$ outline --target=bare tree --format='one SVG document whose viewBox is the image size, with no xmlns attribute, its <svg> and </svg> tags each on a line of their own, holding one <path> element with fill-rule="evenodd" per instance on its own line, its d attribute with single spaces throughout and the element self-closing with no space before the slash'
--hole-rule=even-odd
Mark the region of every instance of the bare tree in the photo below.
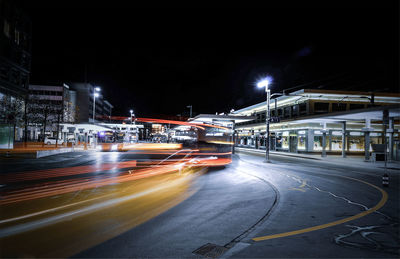
<svg viewBox="0 0 400 259">
<path fill-rule="evenodd" d="M 52 128 L 54 123 L 57 121 L 62 107 L 60 105 L 52 103 L 52 101 L 35 96 L 31 95 L 28 102 L 27 115 L 27 120 L 30 125 L 35 126 L 41 129 L 41 141 L 45 141 L 44 140 L 46 134 L 46 131 L 49 127 Z"/>
<path fill-rule="evenodd" d="M 1 96 L 0 99 L 0 122 L 13 125 L 13 140 L 15 140 L 15 131 L 17 127 L 23 127 L 24 125 L 24 117 L 25 103 L 23 99 L 10 96 Z"/>
</svg>

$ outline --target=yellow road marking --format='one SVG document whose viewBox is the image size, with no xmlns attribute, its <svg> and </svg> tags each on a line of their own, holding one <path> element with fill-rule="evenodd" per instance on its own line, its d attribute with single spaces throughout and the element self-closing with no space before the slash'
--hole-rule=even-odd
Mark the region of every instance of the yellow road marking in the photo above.
<svg viewBox="0 0 400 259">
<path fill-rule="evenodd" d="M 290 188 L 290 190 L 294 190 L 303 192 L 307 192 L 305 191 L 307 190 L 303 189 L 306 185 L 308 183 L 304 180 L 302 180 L 302 185 L 301 185 L 297 188 Z"/>
<path fill-rule="evenodd" d="M 357 179 L 349 177 L 336 175 L 336 176 L 345 178 L 357 181 L 368 185 L 380 191 L 382 195 L 382 197 L 378 204 L 368 210 L 347 218 L 340 220 L 312 227 L 297 230 L 293 231 L 276 234 L 258 237 L 251 239 L 255 241 L 260 241 L 278 238 L 296 235 L 304 233 L 322 229 L 334 226 L 360 218 L 372 213 L 383 207 L 386 202 L 388 198 L 388 194 L 382 189 L 374 185 L 364 181 Z"/>
</svg>

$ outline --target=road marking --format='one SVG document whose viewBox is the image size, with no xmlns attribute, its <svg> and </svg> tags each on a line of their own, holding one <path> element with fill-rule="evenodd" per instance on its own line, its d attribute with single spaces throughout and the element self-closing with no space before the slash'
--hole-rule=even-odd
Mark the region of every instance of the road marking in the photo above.
<svg viewBox="0 0 400 259">
<path fill-rule="evenodd" d="M 377 186 L 361 180 L 349 177 L 336 175 L 338 177 L 346 178 L 352 180 L 360 182 L 368 185 L 380 191 L 382 195 L 382 197 L 378 204 L 371 208 L 365 211 L 350 217 L 341 220 L 335 221 L 328 223 L 307 228 L 297 230 L 293 231 L 276 234 L 258 237 L 253 238 L 252 240 L 257 241 L 255 242 L 266 240 L 284 237 L 296 235 L 309 232 L 318 230 L 334 226 L 347 222 L 363 217 L 374 212 L 383 207 L 386 202 L 388 198 L 388 194 L 382 189 Z"/>
<path fill-rule="evenodd" d="M 293 190 L 297 191 L 306 192 L 306 189 L 303 188 L 307 185 L 307 182 L 304 180 L 302 180 L 302 183 L 299 187 L 295 188 L 291 188 L 288 190 Z"/>
<path fill-rule="evenodd" d="M 295 188 L 291 188 L 288 190 L 293 190 L 297 191 L 306 192 L 306 190 L 305 189 Z"/>
</svg>

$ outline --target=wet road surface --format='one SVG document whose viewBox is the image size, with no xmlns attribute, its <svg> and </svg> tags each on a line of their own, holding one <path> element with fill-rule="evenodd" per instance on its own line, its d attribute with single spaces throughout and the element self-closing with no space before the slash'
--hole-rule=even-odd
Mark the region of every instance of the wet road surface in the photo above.
<svg viewBox="0 0 400 259">
<path fill-rule="evenodd" d="M 235 155 L 231 164 L 223 167 L 209 169 L 201 167 L 178 170 L 174 168 L 166 172 L 148 164 L 156 158 L 142 157 L 132 153 L 96 153 L 73 153 L 32 160 L 21 163 L 9 160 L 0 162 L 5 170 L 2 174 L 1 225 L 0 236 L 2 256 L 66 257 L 238 257 L 242 258 L 313 257 L 381 257 L 393 258 L 399 255 L 399 180 L 397 171 L 389 170 L 391 185 L 387 188 L 381 187 L 381 172 L 376 169 L 358 168 L 346 165 L 335 165 L 318 161 L 288 157 L 272 156 L 272 164 L 263 163 L 263 156 L 241 152 Z M 55 177 L 53 169 L 65 175 Z M 147 178 L 149 172 L 163 171 Z M 143 178 L 133 178 L 136 173 L 142 173 Z"/>
</svg>

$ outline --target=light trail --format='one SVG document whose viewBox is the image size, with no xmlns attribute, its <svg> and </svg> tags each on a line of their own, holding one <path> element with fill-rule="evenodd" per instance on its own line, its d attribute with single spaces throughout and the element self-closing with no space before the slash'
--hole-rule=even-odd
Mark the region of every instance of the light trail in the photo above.
<svg viewBox="0 0 400 259">
<path fill-rule="evenodd" d="M 1 184 L 5 184 L 15 182 L 24 181 L 35 180 L 65 176 L 76 175 L 96 172 L 117 169 L 127 168 L 136 166 L 136 159 L 131 161 L 125 161 L 112 163 L 98 164 L 83 166 L 70 167 L 58 168 L 42 170 L 30 171 L 27 172 L 9 173 L 1 176 Z"/>
</svg>

